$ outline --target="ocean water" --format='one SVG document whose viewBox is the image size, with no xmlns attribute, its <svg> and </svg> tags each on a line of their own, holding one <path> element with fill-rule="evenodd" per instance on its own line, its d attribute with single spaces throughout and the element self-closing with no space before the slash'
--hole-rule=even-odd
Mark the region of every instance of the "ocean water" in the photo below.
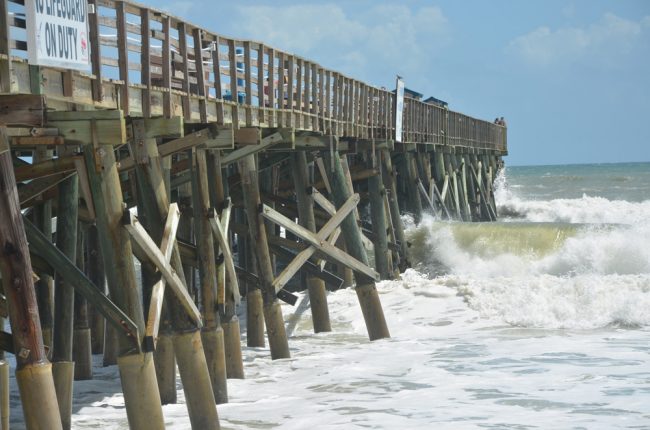
<svg viewBox="0 0 650 430">
<path fill-rule="evenodd" d="M 230 403 L 217 407 L 223 429 L 650 429 L 650 163 L 538 167 L 507 167 L 497 181 L 498 222 L 474 224 L 440 222 L 427 217 L 419 226 L 409 225 L 408 234 L 414 266 L 396 280 L 377 284 L 392 338 L 369 343 L 355 292 L 346 289 L 328 295 L 333 332 L 314 335 L 305 295 L 297 307 L 283 307 L 290 337 L 292 359 L 271 361 L 267 349 L 244 348 L 246 380 L 229 380 Z M 96 380 L 76 383 L 73 428 L 123 429 L 128 427 L 116 367 L 96 368 Z M 179 380 L 179 404 L 163 407 L 169 429 L 190 429 Z M 14 383 L 11 401 L 13 428 L 21 428 L 22 417 Z"/>
</svg>

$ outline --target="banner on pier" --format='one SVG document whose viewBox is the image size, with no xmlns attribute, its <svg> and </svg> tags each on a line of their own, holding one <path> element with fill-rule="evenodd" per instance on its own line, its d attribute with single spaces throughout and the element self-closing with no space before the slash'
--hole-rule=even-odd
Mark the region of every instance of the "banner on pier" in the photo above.
<svg viewBox="0 0 650 430">
<path fill-rule="evenodd" d="M 398 76 L 396 84 L 396 96 L 395 119 L 395 142 L 402 142 L 402 130 L 403 120 L 404 98 L 404 88 L 405 88 L 403 80 Z"/>
<path fill-rule="evenodd" d="M 89 70 L 88 9 L 87 0 L 25 0 L 28 41 L 28 59 L 30 64 L 81 70 Z"/>
</svg>

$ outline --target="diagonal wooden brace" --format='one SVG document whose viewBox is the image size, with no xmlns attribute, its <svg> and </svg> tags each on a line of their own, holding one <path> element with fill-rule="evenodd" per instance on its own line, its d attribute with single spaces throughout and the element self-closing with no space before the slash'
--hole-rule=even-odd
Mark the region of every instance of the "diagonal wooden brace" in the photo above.
<svg viewBox="0 0 650 430">
<path fill-rule="evenodd" d="M 166 283 L 166 279 L 163 277 L 153 285 L 152 290 L 145 332 L 144 346 L 148 350 L 154 350 L 157 342 L 158 334 L 159 330 Z M 170 206 L 166 223 L 163 232 L 160 249 L 164 257 L 164 261 L 168 264 L 170 263 L 176 237 L 177 230 L 180 218 L 180 212 L 177 204 L 173 202 Z"/>
<path fill-rule="evenodd" d="M 152 264 L 159 270 L 172 290 L 178 298 L 181 304 L 188 314 L 200 329 L 203 325 L 200 313 L 187 291 L 185 284 L 171 266 L 169 260 L 165 261 L 165 256 L 161 250 L 156 245 L 144 228 L 134 215 L 128 209 L 124 211 L 123 224 L 133 240 L 138 244 L 147 256 Z"/>
<path fill-rule="evenodd" d="M 378 273 L 371 268 L 337 248 L 326 240 L 329 235 L 333 233 L 349 213 L 355 209 L 360 199 L 358 194 L 353 194 L 345 203 L 319 231 L 315 234 L 264 204 L 261 212 L 265 218 L 279 225 L 309 243 L 310 247 L 299 253 L 296 257 L 274 281 L 273 285 L 277 293 L 313 254 L 318 251 L 328 259 L 343 265 L 374 279 L 378 279 Z"/>
<path fill-rule="evenodd" d="M 107 321 L 121 331 L 126 332 L 127 336 L 132 339 L 137 349 L 140 349 L 138 328 L 134 322 L 116 305 L 98 289 L 72 261 L 49 241 L 43 233 L 39 230 L 23 215 L 23 220 L 30 248 L 36 253 L 46 260 L 49 265 L 57 268 L 57 273 L 91 304 L 105 317 Z"/>
<path fill-rule="evenodd" d="M 222 212 L 221 220 L 217 220 L 216 210 L 210 210 L 209 219 L 213 235 L 218 244 L 224 258 L 224 262 L 227 274 L 231 283 L 235 303 L 239 305 L 241 300 L 239 292 L 239 289 L 236 272 L 228 239 L 228 227 L 230 219 L 230 216 L 232 205 L 229 198 L 228 200 L 228 204 Z"/>
</svg>

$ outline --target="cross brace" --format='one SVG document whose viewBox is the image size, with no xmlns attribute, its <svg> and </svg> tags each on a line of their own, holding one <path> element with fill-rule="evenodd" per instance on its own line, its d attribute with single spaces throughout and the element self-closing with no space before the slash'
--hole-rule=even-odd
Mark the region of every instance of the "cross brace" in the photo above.
<svg viewBox="0 0 650 430">
<path fill-rule="evenodd" d="M 87 278 L 72 261 L 47 239 L 44 234 L 33 225 L 27 218 L 23 216 L 26 234 L 30 247 L 35 252 L 46 260 L 49 265 L 56 269 L 57 273 L 101 313 L 107 321 L 121 331 L 126 332 L 127 336 L 134 341 L 138 349 L 140 349 L 138 328 L 134 322 Z"/>
<path fill-rule="evenodd" d="M 128 209 L 124 211 L 123 223 L 132 238 L 147 256 L 152 264 L 158 269 L 188 314 L 199 328 L 203 326 L 200 313 L 187 291 L 186 285 L 171 266 L 169 262 L 171 258 L 171 250 L 165 249 L 169 256 L 169 259 L 163 254 L 162 247 L 157 247 L 155 243 L 135 216 Z M 174 210 L 170 205 L 170 212 Z"/>
<path fill-rule="evenodd" d="M 327 237 L 336 230 L 348 214 L 355 209 L 360 199 L 359 194 L 353 194 L 321 229 L 318 233 L 314 233 L 303 227 L 266 205 L 262 206 L 262 215 L 270 221 L 278 224 L 308 243 L 309 247 L 297 255 L 294 259 L 273 282 L 273 287 L 277 293 L 314 253 L 319 252 L 324 258 L 346 266 L 373 279 L 379 279 L 379 275 L 375 270 L 332 245 L 327 241 Z"/>
</svg>

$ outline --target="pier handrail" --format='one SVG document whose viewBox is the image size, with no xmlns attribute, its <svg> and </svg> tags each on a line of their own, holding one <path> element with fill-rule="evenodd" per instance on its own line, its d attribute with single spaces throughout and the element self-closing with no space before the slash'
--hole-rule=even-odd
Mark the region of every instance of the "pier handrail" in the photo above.
<svg viewBox="0 0 650 430">
<path fill-rule="evenodd" d="M 186 122 L 233 124 L 237 127 L 288 127 L 355 139 L 393 140 L 395 131 L 395 94 L 324 67 L 313 61 L 252 40 L 242 40 L 214 33 L 154 8 L 123 0 L 89 0 L 89 33 L 91 68 L 90 73 L 27 65 L 27 44 L 25 12 L 25 0 L 0 0 L 0 71 L 3 78 L 0 89 L 4 93 L 40 93 L 48 96 L 48 106 L 63 110 L 71 104 L 89 105 L 98 108 L 118 108 L 132 116 L 182 116 Z M 403 143 L 425 143 L 507 151 L 506 127 L 418 100 L 407 98 L 404 103 L 403 122 Z"/>
</svg>

